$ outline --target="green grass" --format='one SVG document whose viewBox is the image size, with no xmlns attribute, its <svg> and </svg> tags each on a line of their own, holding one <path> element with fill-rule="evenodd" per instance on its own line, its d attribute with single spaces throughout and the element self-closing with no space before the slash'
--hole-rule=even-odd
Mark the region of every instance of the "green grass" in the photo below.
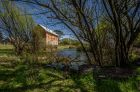
<svg viewBox="0 0 140 92">
<path fill-rule="evenodd" d="M 0 49 L 0 92 L 140 92 L 140 67 L 137 67 L 136 70 L 137 76 L 134 76 L 127 79 L 108 79 L 110 78 L 104 79 L 98 79 L 94 78 L 92 72 L 88 72 L 87 74 L 80 74 L 72 73 L 74 74 L 69 74 L 67 78 L 66 77 L 66 73 L 65 73 L 62 71 L 50 68 L 48 68 L 44 67 L 44 62 L 43 64 L 30 62 L 24 62 L 14 55 L 14 54 L 11 47 L 10 49 L 10 46 L 7 46 Z"/>
<path fill-rule="evenodd" d="M 5 44 L 0 44 L 0 56 L 9 56 L 14 55 L 13 48 L 15 48 L 11 45 L 9 44 L 3 45 Z"/>
<path fill-rule="evenodd" d="M 128 79 L 122 80 L 105 79 L 99 80 L 95 80 L 92 76 L 93 74 L 89 72 L 90 73 L 80 75 L 76 74 L 70 74 L 68 78 L 65 78 L 65 74 L 61 71 L 49 68 L 46 68 L 41 65 L 37 64 L 29 64 L 18 62 L 19 63 L 8 62 L 7 65 L 0 64 L 0 92 L 139 92 L 138 89 L 139 85 L 140 77 L 132 77 Z M 139 69 L 136 71 L 140 72 Z"/>
</svg>

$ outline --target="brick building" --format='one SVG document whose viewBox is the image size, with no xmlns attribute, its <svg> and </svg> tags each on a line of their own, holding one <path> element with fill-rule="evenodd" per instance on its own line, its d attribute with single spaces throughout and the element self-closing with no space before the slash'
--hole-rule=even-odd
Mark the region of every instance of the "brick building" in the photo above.
<svg viewBox="0 0 140 92">
<path fill-rule="evenodd" d="M 51 30 L 46 27 L 42 25 L 37 25 L 35 28 L 36 31 L 40 31 L 37 33 L 40 34 L 41 38 L 41 40 L 40 44 L 44 45 L 45 46 L 57 46 L 59 42 L 59 38 L 58 34 L 57 34 Z"/>
<path fill-rule="evenodd" d="M 45 34 L 45 39 L 46 45 L 50 45 L 57 46 L 59 42 L 59 38 L 58 34 L 57 34 L 51 30 L 46 27 L 42 25 L 39 26 L 44 30 Z"/>
</svg>

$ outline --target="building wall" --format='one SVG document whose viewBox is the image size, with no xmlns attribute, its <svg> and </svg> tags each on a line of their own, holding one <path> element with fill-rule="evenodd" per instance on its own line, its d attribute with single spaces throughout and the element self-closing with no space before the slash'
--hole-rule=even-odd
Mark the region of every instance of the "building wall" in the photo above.
<svg viewBox="0 0 140 92">
<path fill-rule="evenodd" d="M 58 36 L 54 35 L 50 33 L 46 32 L 46 45 L 58 45 L 58 40 L 59 42 Z"/>
</svg>

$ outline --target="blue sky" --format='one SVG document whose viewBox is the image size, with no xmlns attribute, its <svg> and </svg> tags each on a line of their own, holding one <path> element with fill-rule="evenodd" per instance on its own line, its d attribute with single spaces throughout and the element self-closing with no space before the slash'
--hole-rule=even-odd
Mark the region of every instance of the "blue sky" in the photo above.
<svg viewBox="0 0 140 92">
<path fill-rule="evenodd" d="M 19 2 L 18 1 L 17 6 L 24 11 L 28 12 L 26 13 L 30 15 L 30 13 L 36 23 L 39 24 L 41 24 L 47 27 L 52 30 L 60 30 L 64 32 L 62 33 L 66 34 L 62 37 L 65 38 L 73 37 L 71 31 L 69 30 L 64 26 L 59 23 L 57 23 L 57 21 L 52 20 L 46 17 L 48 16 L 45 14 L 40 14 L 38 13 L 45 12 L 46 12 L 46 9 L 39 7 L 35 5 L 31 5 L 21 2 L 23 3 Z"/>
</svg>

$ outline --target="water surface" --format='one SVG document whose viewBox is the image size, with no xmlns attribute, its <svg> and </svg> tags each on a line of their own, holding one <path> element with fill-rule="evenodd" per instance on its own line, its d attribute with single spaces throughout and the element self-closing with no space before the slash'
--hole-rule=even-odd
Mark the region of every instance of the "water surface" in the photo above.
<svg viewBox="0 0 140 92">
<path fill-rule="evenodd" d="M 82 62 L 86 62 L 87 60 L 86 56 L 84 52 L 78 51 L 75 49 L 64 49 L 59 51 L 56 53 L 60 56 L 71 58 L 72 60 Z"/>
</svg>

